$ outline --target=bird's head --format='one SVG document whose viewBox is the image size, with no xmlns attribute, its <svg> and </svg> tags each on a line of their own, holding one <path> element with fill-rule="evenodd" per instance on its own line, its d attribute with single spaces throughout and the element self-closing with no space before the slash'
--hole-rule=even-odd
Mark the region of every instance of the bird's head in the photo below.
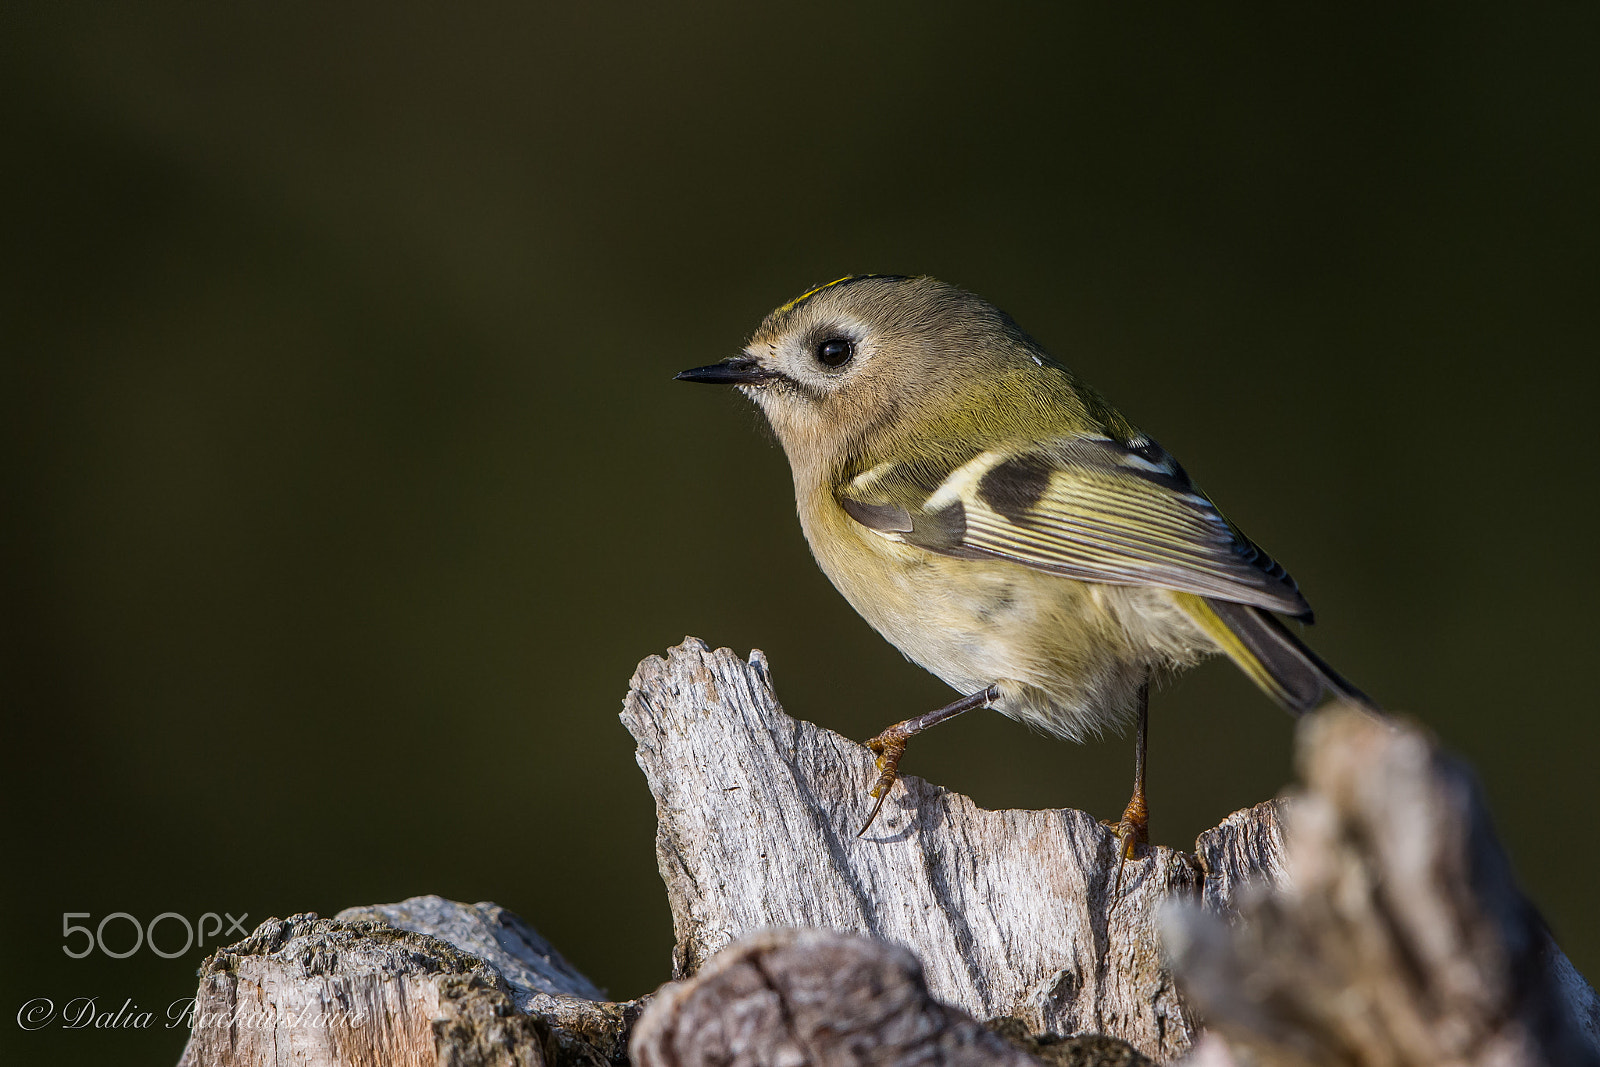
<svg viewBox="0 0 1600 1067">
<path fill-rule="evenodd" d="M 761 407 L 796 470 L 835 471 L 847 458 L 888 441 L 992 438 L 1003 424 L 1030 416 L 1031 400 L 1049 401 L 1050 385 L 1069 381 L 1064 371 L 1002 311 L 968 292 L 928 277 L 852 275 L 807 292 L 770 313 L 739 355 L 719 363 L 680 372 L 678 380 L 735 385 Z M 1041 370 L 1049 380 L 1041 391 Z"/>
</svg>

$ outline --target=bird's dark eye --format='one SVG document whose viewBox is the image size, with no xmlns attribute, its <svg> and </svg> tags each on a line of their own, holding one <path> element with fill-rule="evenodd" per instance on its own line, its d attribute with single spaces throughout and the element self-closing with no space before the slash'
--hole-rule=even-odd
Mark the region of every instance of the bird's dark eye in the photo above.
<svg viewBox="0 0 1600 1067">
<path fill-rule="evenodd" d="M 818 362 L 830 368 L 838 368 L 849 362 L 853 356 L 855 347 L 852 341 L 842 338 L 831 338 L 820 343 L 817 348 L 816 355 Z"/>
</svg>

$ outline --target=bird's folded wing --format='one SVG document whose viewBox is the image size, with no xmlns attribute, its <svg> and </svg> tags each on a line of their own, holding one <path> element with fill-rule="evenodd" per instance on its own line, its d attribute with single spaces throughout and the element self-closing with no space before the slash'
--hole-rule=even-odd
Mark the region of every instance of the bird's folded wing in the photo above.
<svg viewBox="0 0 1600 1067">
<path fill-rule="evenodd" d="M 856 521 L 884 537 L 946 555 L 1005 559 L 1084 581 L 1165 587 L 1310 619 L 1310 607 L 1286 571 L 1235 529 L 1161 448 L 1143 437 L 1127 442 L 1092 436 L 1062 439 L 1023 448 L 988 450 L 943 470 L 889 463 L 877 465 L 842 485 L 838 502 Z"/>
</svg>

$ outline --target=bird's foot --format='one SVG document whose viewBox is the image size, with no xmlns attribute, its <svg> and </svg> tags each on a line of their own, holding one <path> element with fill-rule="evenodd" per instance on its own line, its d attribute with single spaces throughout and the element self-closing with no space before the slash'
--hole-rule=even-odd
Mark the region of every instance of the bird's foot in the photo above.
<svg viewBox="0 0 1600 1067">
<path fill-rule="evenodd" d="M 876 800 L 867 819 L 856 836 L 861 837 L 873 823 L 881 810 L 886 797 L 898 778 L 898 765 L 904 753 L 908 739 L 913 733 L 904 729 L 908 723 L 897 723 L 866 742 L 866 746 L 877 755 L 876 765 L 880 773 L 868 794 Z"/>
<path fill-rule="evenodd" d="M 976 693 L 965 696 L 943 707 L 919 716 L 894 724 L 866 742 L 867 747 L 877 754 L 877 764 L 880 774 L 869 793 L 876 801 L 868 818 L 856 836 L 862 836 L 876 818 L 888 793 L 898 778 L 898 765 L 910 738 L 934 725 L 975 708 L 992 706 L 1001 696 L 999 684 L 995 683 Z"/>
<path fill-rule="evenodd" d="M 1115 830 L 1117 834 L 1117 869 L 1112 890 L 1113 897 L 1119 891 L 1121 878 L 1126 861 L 1134 856 L 1137 846 L 1148 843 L 1148 810 L 1142 791 L 1134 794 L 1127 805 L 1120 821 L 1115 823 L 1102 819 L 1102 824 Z"/>
</svg>

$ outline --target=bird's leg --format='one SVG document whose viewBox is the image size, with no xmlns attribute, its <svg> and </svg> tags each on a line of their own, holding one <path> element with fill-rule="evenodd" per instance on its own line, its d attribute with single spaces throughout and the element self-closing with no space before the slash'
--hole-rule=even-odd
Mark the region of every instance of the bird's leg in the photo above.
<svg viewBox="0 0 1600 1067">
<path fill-rule="evenodd" d="M 1112 892 L 1113 896 L 1118 892 L 1124 864 L 1132 856 L 1137 845 L 1148 842 L 1148 811 L 1145 793 L 1149 682 L 1139 688 L 1134 790 L 1120 821 L 1114 827 L 1118 835 L 1118 864 Z"/>
<path fill-rule="evenodd" d="M 863 836 L 878 815 L 888 793 L 898 778 L 898 764 L 904 753 L 907 742 L 910 738 L 939 723 L 973 709 L 990 706 L 1001 697 L 998 684 L 992 684 L 982 691 L 959 699 L 941 708 L 892 725 L 866 742 L 866 746 L 878 755 L 877 764 L 880 774 L 869 793 L 876 800 L 867 820 L 856 836 Z"/>
</svg>

